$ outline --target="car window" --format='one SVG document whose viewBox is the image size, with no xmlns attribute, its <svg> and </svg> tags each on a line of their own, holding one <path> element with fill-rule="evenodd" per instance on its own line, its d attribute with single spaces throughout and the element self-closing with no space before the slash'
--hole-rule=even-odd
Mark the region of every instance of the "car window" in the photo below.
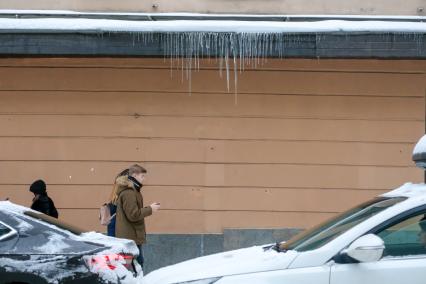
<svg viewBox="0 0 426 284">
<path fill-rule="evenodd" d="M 387 256 L 392 257 L 416 255 L 426 255 L 426 218 L 424 212 L 414 215 L 386 228 L 377 234 L 378 236 L 382 238 L 385 244 L 385 249 L 383 255 L 385 257 Z"/>
<path fill-rule="evenodd" d="M 11 233 L 11 229 L 7 227 L 1 223 L 0 224 L 0 237 L 5 235 L 9 233 L 10 231 Z"/>
<path fill-rule="evenodd" d="M 15 233 L 13 230 L 4 224 L 0 222 L 0 241 L 9 237 Z"/>
<path fill-rule="evenodd" d="M 360 223 L 388 208 L 406 199 L 407 198 L 401 197 L 389 198 L 379 197 L 364 203 L 336 216 L 330 220 L 312 229 L 308 230 L 303 233 L 298 235 L 289 241 L 280 245 L 280 248 L 284 250 L 294 250 L 302 252 L 316 249 L 324 245 L 350 229 Z"/>
</svg>

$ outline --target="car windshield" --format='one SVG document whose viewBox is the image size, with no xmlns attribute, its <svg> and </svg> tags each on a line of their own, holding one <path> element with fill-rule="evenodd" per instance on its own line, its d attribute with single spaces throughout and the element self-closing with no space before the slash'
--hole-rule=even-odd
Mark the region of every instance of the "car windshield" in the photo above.
<svg viewBox="0 0 426 284">
<path fill-rule="evenodd" d="M 329 220 L 296 236 L 285 243 L 280 244 L 280 250 L 294 250 L 302 252 L 319 248 L 355 226 L 356 225 L 384 210 L 406 199 L 407 198 L 402 197 L 388 198 L 380 197 L 364 203 L 336 216 Z"/>
<path fill-rule="evenodd" d="M 79 235 L 85 232 L 85 231 L 75 226 L 59 220 L 57 219 L 44 214 L 38 213 L 31 211 L 25 211 L 24 214 L 33 218 L 37 219 L 65 230 L 69 231 L 74 234 Z"/>
</svg>

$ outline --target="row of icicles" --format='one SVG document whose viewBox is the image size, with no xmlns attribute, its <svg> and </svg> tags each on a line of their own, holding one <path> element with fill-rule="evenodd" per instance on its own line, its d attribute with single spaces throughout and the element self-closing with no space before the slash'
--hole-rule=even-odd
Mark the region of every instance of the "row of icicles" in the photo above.
<svg viewBox="0 0 426 284">
<path fill-rule="evenodd" d="M 229 93 L 231 90 L 231 79 L 232 77 L 235 97 L 235 103 L 237 103 L 238 77 L 238 73 L 243 72 L 247 66 L 254 68 L 265 63 L 267 59 L 271 57 L 278 58 L 284 58 L 286 48 L 298 48 L 302 43 L 314 46 L 319 43 L 325 35 L 321 34 L 312 35 L 288 33 L 235 33 L 213 32 L 171 32 L 167 33 L 136 33 L 133 40 L 134 44 L 142 44 L 146 45 L 159 44 L 164 54 L 164 58 L 170 60 L 171 72 L 175 69 L 180 69 L 182 73 L 182 83 L 186 78 L 189 87 L 188 90 L 190 95 L 192 91 L 192 71 L 200 71 L 200 59 L 217 60 L 220 76 L 226 78 L 226 88 Z M 409 34 L 401 34 L 402 36 L 417 40 L 420 48 L 423 42 L 422 36 L 407 33 Z M 392 35 L 391 34 L 377 35 L 386 38 Z M 348 35 L 345 36 L 349 39 Z"/>
<path fill-rule="evenodd" d="M 170 64 L 171 70 L 177 69 L 181 70 L 182 76 L 182 81 L 187 80 L 189 95 L 192 91 L 192 72 L 200 70 L 200 59 L 206 59 L 214 60 L 218 63 L 219 76 L 226 79 L 226 89 L 230 93 L 232 80 L 235 97 L 235 102 L 237 104 L 238 74 L 244 71 L 246 67 L 254 68 L 265 63 L 268 57 L 283 57 L 284 48 L 298 42 L 294 38 L 282 33 L 230 33 L 208 32 L 181 32 L 179 33 L 146 33 L 136 34 L 134 40 L 135 44 L 139 43 L 147 45 L 155 43 L 160 43 L 165 58 L 170 60 Z"/>
</svg>

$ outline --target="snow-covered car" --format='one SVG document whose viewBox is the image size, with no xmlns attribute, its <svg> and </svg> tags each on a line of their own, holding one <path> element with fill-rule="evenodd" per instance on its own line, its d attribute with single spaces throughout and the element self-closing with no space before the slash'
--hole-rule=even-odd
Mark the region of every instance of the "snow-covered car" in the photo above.
<svg viewBox="0 0 426 284">
<path fill-rule="evenodd" d="M 139 283 L 143 275 L 140 265 L 136 261 L 138 250 L 134 242 L 130 240 L 113 238 L 94 232 L 84 233 L 77 228 L 45 215 L 7 201 L 0 201 L 0 283 L 40 284 L 51 283 Z"/>
<path fill-rule="evenodd" d="M 289 241 L 273 245 L 259 246 L 207 256 L 191 260 L 157 270 L 144 277 L 144 284 L 284 284 L 376 284 L 380 283 L 393 284 L 426 284 L 426 185 L 407 183 L 401 187 L 372 199 L 296 236 Z M 426 167 L 426 137 L 420 141 L 415 150 L 413 158 L 419 167 Z"/>
</svg>

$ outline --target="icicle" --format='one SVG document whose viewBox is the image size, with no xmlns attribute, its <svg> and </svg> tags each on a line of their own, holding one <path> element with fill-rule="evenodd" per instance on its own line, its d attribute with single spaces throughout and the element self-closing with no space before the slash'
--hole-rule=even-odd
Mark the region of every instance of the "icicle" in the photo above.
<svg viewBox="0 0 426 284">
<path fill-rule="evenodd" d="M 268 57 L 276 55 L 280 58 L 283 58 L 285 49 L 287 45 L 294 46 L 298 41 L 303 40 L 303 36 L 297 37 L 287 37 L 287 35 L 282 33 L 233 33 L 211 32 L 170 32 L 162 34 L 152 33 L 136 33 L 132 35 L 132 45 L 141 44 L 148 45 L 160 42 L 164 51 L 163 60 L 169 59 L 170 63 L 170 78 L 172 78 L 174 69 L 181 71 L 181 82 L 187 81 L 190 96 L 192 92 L 192 72 L 199 72 L 201 68 L 201 63 L 203 59 L 210 63 L 213 58 L 218 65 L 219 76 L 226 80 L 227 93 L 231 91 L 231 84 L 230 80 L 233 79 L 233 84 L 235 100 L 236 105 L 238 101 L 237 95 L 238 91 L 238 75 L 243 72 L 247 67 L 251 68 L 255 68 L 266 63 Z M 422 37 L 418 36 L 412 39 L 422 44 Z M 230 57 L 232 58 L 233 77 L 230 73 Z M 321 35 L 317 35 L 317 40 L 321 41 Z"/>
<path fill-rule="evenodd" d="M 230 91 L 229 76 L 230 78 L 229 73 L 229 60 L 228 47 L 225 48 L 225 53 L 224 57 L 226 68 L 226 80 L 227 90 L 228 92 Z"/>
<path fill-rule="evenodd" d="M 234 71 L 234 102 L 236 106 L 238 102 L 237 93 L 238 77 L 237 69 L 236 54 L 233 54 L 233 58 L 234 66 L 233 65 Z"/>
</svg>

